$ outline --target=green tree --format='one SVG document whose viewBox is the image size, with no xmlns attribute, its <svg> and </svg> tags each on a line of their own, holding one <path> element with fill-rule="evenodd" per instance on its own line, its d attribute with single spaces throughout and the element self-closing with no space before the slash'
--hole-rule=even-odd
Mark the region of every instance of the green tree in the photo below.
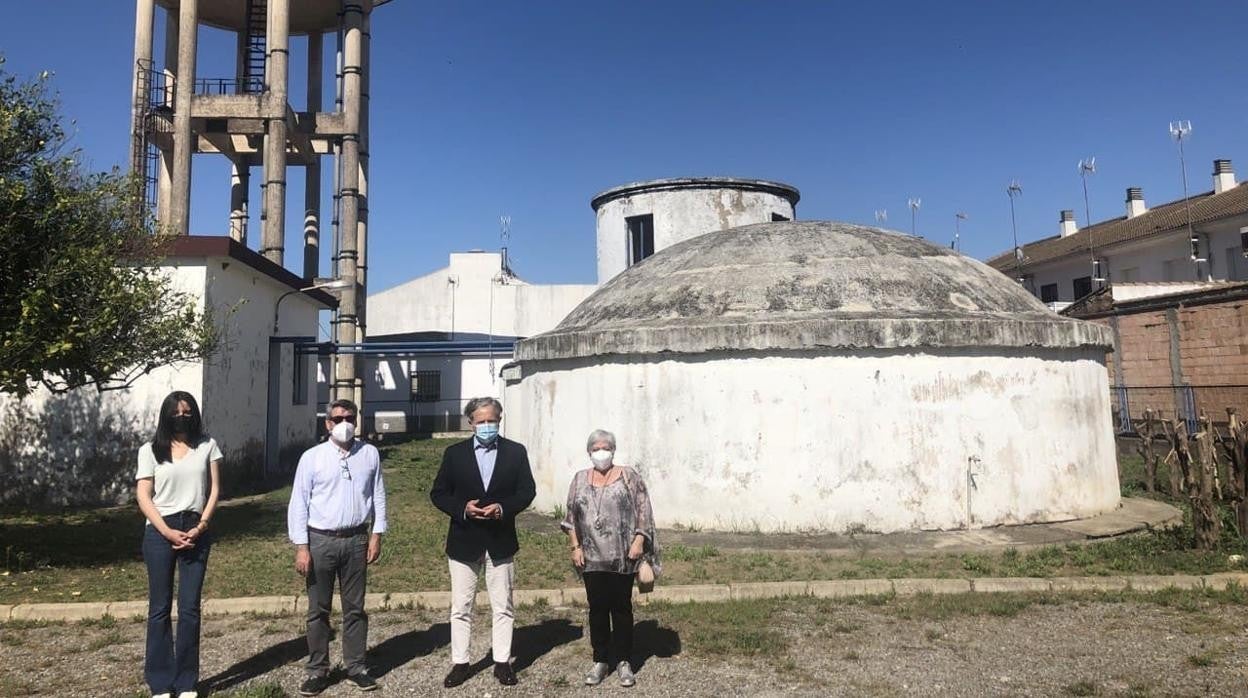
<svg viewBox="0 0 1248 698">
<path fill-rule="evenodd" d="M 157 264 L 170 238 L 152 233 L 149 216 L 139 201 L 137 180 L 118 171 L 91 174 L 82 167 L 80 152 L 70 146 L 58 112 L 59 104 L 49 89 L 50 75 L 46 72 L 30 80 L 9 74 L 0 56 L 0 392 L 24 396 L 40 384 L 57 393 L 90 385 L 102 390 L 124 387 L 155 367 L 204 358 L 214 350 L 218 339 L 214 326 L 193 297 L 175 290 Z"/>
</svg>

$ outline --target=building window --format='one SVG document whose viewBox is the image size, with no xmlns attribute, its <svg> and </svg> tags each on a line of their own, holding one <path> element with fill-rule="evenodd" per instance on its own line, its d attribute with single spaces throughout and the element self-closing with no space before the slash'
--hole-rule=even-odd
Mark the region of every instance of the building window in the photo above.
<svg viewBox="0 0 1248 698">
<path fill-rule="evenodd" d="M 1041 286 L 1040 299 L 1045 303 L 1052 303 L 1058 301 L 1058 286 L 1055 282 L 1051 284 L 1046 284 Z"/>
<path fill-rule="evenodd" d="M 293 362 L 292 405 L 304 405 L 308 403 L 308 354 L 301 351 L 299 345 L 293 345 Z"/>
<path fill-rule="evenodd" d="M 440 398 L 440 371 L 434 370 L 416 370 L 411 375 L 411 399 L 415 402 L 437 402 Z"/>
<path fill-rule="evenodd" d="M 629 235 L 629 267 L 654 254 L 654 222 L 652 214 L 627 217 L 626 222 Z"/>
<path fill-rule="evenodd" d="M 1078 300 L 1086 296 L 1092 292 L 1092 281 L 1090 276 L 1087 276 L 1074 279 L 1073 283 L 1074 299 Z"/>
<path fill-rule="evenodd" d="M 771 222 L 783 222 L 791 219 L 778 213 L 771 213 Z"/>
</svg>

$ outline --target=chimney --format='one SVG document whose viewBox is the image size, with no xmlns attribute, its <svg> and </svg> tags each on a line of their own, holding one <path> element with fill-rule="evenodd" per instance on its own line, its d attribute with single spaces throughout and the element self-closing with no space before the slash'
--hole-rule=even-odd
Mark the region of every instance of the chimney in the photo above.
<svg viewBox="0 0 1248 698">
<path fill-rule="evenodd" d="M 1073 210 L 1062 210 L 1060 213 L 1060 233 L 1061 237 L 1066 237 L 1075 233 L 1079 229 L 1076 223 Z"/>
<path fill-rule="evenodd" d="M 1131 187 L 1126 190 L 1126 216 L 1128 219 L 1133 218 L 1144 213 L 1148 210 L 1146 206 L 1142 193 L 1142 189 L 1138 187 Z"/>
<path fill-rule="evenodd" d="M 1218 159 L 1213 162 L 1214 168 L 1213 175 L 1214 193 L 1219 194 L 1236 187 L 1236 180 L 1230 159 Z"/>
</svg>

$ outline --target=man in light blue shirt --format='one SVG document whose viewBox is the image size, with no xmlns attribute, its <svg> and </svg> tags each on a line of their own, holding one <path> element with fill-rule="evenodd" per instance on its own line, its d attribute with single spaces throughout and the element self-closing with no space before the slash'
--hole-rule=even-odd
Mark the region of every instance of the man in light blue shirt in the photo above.
<svg viewBox="0 0 1248 698">
<path fill-rule="evenodd" d="M 343 618 L 343 655 L 350 681 L 362 690 L 376 690 L 378 683 L 368 675 L 365 660 L 368 618 L 364 610 L 367 566 L 380 556 L 381 535 L 386 529 L 386 500 L 379 453 L 375 446 L 354 439 L 358 408 L 350 400 L 336 400 L 327 409 L 326 427 L 330 434 L 328 441 L 306 450 L 298 464 L 288 510 L 288 536 L 296 548 L 295 569 L 306 578 L 308 598 L 307 639 L 309 648 L 308 677 L 299 690 L 305 696 L 317 695 L 330 686 L 329 621 L 334 580 L 339 579 Z"/>
</svg>

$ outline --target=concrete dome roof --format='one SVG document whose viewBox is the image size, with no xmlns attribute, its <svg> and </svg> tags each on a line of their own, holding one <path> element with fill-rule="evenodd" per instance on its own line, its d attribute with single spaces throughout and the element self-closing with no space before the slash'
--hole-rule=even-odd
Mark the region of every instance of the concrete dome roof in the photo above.
<svg viewBox="0 0 1248 698">
<path fill-rule="evenodd" d="M 1112 347 L 1111 332 L 1107 327 L 1057 316 L 1012 279 L 982 263 L 920 238 L 872 227 L 825 221 L 760 223 L 706 234 L 672 245 L 615 277 L 575 308 L 555 329 L 518 343 L 515 356 L 522 361 L 613 355 L 730 351 L 921 348 L 1030 347 L 1053 348 Z"/>
</svg>

